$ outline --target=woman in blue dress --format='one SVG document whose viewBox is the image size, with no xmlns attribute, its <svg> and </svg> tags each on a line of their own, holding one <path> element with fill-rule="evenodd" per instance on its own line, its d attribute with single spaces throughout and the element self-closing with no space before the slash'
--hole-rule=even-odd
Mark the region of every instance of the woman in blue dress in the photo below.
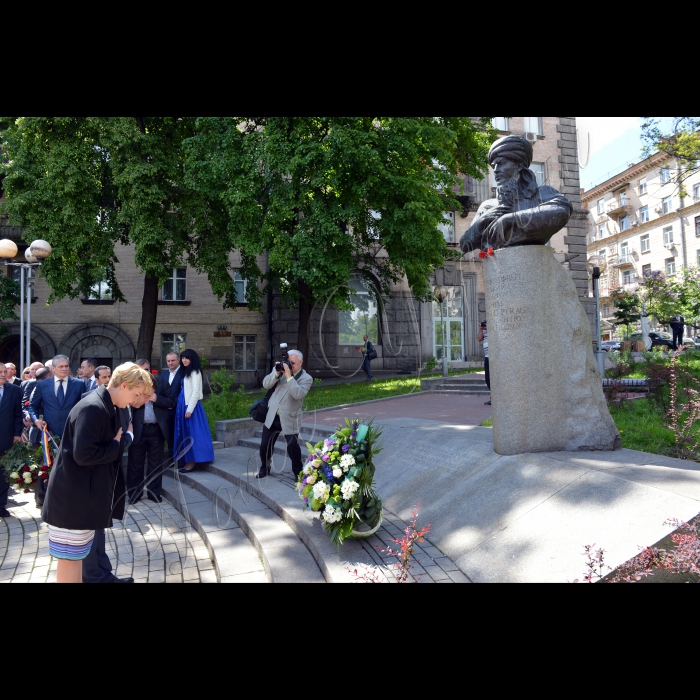
<svg viewBox="0 0 700 700">
<path fill-rule="evenodd" d="M 184 453 L 185 467 L 179 471 L 184 474 L 195 471 L 197 464 L 212 463 L 215 458 L 212 438 L 206 415 L 202 405 L 203 395 L 203 385 L 201 367 L 201 361 L 197 353 L 192 350 L 186 350 L 181 357 L 181 373 L 183 377 L 183 387 L 176 410 L 174 441 L 177 453 Z"/>
</svg>

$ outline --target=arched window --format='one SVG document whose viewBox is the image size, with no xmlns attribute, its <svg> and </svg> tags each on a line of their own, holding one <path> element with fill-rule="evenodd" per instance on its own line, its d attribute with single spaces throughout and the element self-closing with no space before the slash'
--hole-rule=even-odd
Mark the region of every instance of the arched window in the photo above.
<svg viewBox="0 0 700 700">
<path fill-rule="evenodd" d="M 378 307 L 376 297 L 376 291 L 371 283 L 362 274 L 352 274 L 348 285 L 352 290 L 351 302 L 355 308 L 351 311 L 340 311 L 339 316 L 339 345 L 351 345 L 355 346 L 362 345 L 364 336 L 368 335 L 373 343 L 378 343 Z"/>
</svg>

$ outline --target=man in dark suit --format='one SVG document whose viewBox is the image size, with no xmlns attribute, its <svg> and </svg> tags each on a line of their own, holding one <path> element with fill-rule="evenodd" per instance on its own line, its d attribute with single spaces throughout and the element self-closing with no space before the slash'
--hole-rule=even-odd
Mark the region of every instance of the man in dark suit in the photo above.
<svg viewBox="0 0 700 700">
<path fill-rule="evenodd" d="M 0 456 L 10 449 L 15 443 L 20 442 L 23 427 L 22 414 L 22 394 L 21 389 L 7 382 L 7 370 L 5 365 L 0 362 Z M 8 500 L 9 486 L 3 474 L 0 474 L 0 518 L 7 518 L 12 517 L 6 508 Z"/>
<path fill-rule="evenodd" d="M 52 381 L 41 382 L 36 386 L 32 395 L 28 411 L 30 417 L 35 426 L 41 431 L 47 425 L 51 434 L 62 437 L 67 419 L 73 408 L 81 401 L 85 386 L 81 380 L 69 377 L 70 370 L 69 359 L 65 356 L 58 355 L 53 361 L 52 368 L 54 377 Z"/>
<path fill-rule="evenodd" d="M 165 459 L 165 441 L 170 439 L 170 425 L 169 416 L 175 404 L 167 376 L 152 376 L 155 392 L 149 399 L 145 405 L 133 411 L 134 442 L 129 451 L 127 483 L 130 504 L 134 505 L 141 501 L 143 494 L 145 461 L 148 460 L 147 481 L 163 470 Z M 148 499 L 156 503 L 162 503 L 162 473 L 148 485 Z M 139 360 L 135 363 L 150 374 L 150 363 L 146 360 Z"/>
<path fill-rule="evenodd" d="M 53 377 L 51 371 L 43 367 L 36 372 L 36 379 L 23 383 L 23 397 L 22 402 L 24 426 L 30 428 L 29 435 L 29 441 L 35 445 L 39 445 L 41 440 L 41 431 L 34 427 L 28 411 L 34 389 L 39 382 L 45 381 Z"/>
<path fill-rule="evenodd" d="M 167 378 L 174 404 L 168 415 L 169 429 L 168 440 L 170 455 L 172 456 L 174 437 L 174 429 L 177 405 L 183 386 L 183 380 L 180 362 L 180 356 L 175 352 L 168 354 L 166 359 L 169 370 L 169 374 Z"/>
<path fill-rule="evenodd" d="M 17 386 L 21 386 L 22 382 L 17 376 L 17 372 L 16 367 L 13 363 L 6 363 L 7 371 L 7 383 Z"/>
<path fill-rule="evenodd" d="M 683 345 L 685 326 L 685 319 L 680 315 L 671 320 L 670 325 L 673 335 L 673 349 L 677 350 L 680 345 Z"/>
<path fill-rule="evenodd" d="M 85 389 L 83 393 L 87 394 L 98 388 L 95 376 L 95 371 L 99 364 L 97 360 L 93 359 L 83 360 L 80 369 L 80 377 L 85 384 Z"/>
</svg>

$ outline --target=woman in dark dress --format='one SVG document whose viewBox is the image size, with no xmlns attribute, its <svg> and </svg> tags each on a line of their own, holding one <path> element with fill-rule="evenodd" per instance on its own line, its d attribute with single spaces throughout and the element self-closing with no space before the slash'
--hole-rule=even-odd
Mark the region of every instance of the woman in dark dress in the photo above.
<svg viewBox="0 0 700 700">
<path fill-rule="evenodd" d="M 116 368 L 108 387 L 100 387 L 80 402 L 69 414 L 56 463 L 52 472 L 42 514 L 43 519 L 49 526 L 50 555 L 58 560 L 58 583 L 82 583 L 82 562 L 90 552 L 96 531 L 111 528 L 114 520 L 123 518 L 124 498 L 116 498 L 125 492 L 121 467 L 121 459 L 124 450 L 123 433 L 118 409 L 123 409 L 138 400 L 147 386 L 150 393 L 150 375 L 135 364 L 129 363 Z"/>
</svg>

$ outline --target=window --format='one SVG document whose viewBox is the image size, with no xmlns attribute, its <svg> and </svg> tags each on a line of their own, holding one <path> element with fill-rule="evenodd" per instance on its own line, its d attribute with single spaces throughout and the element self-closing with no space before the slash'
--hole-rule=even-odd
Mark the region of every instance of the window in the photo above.
<svg viewBox="0 0 700 700">
<path fill-rule="evenodd" d="M 649 206 L 645 206 L 640 209 L 639 218 L 640 224 L 646 223 L 650 221 Z"/>
<path fill-rule="evenodd" d="M 673 227 L 667 227 L 663 229 L 664 245 L 666 245 L 674 243 L 674 231 Z"/>
<path fill-rule="evenodd" d="M 648 234 L 641 237 L 641 251 L 642 253 L 646 253 L 650 252 L 651 248 L 650 243 L 650 235 Z"/>
<path fill-rule="evenodd" d="M 629 256 L 629 242 L 626 242 L 621 244 L 620 251 L 620 255 L 623 257 Z"/>
<path fill-rule="evenodd" d="M 633 271 L 625 271 L 623 274 L 623 284 L 628 285 L 632 284 L 633 280 Z"/>
<path fill-rule="evenodd" d="M 257 364 L 257 347 L 256 336 L 234 336 L 234 370 L 240 372 L 254 372 L 258 369 Z"/>
<path fill-rule="evenodd" d="M 630 227 L 629 222 L 629 218 L 628 216 L 624 216 L 620 218 L 620 230 L 621 232 L 628 231 Z"/>
<path fill-rule="evenodd" d="M 620 190 L 617 194 L 618 201 L 620 206 L 626 206 L 628 205 L 628 201 L 627 192 L 626 190 Z"/>
<path fill-rule="evenodd" d="M 542 135 L 541 122 L 540 117 L 525 117 L 525 132 L 530 132 L 538 135 Z"/>
<path fill-rule="evenodd" d="M 496 117 L 493 121 L 494 128 L 500 131 L 505 132 L 509 131 L 509 122 L 508 118 L 504 117 Z"/>
<path fill-rule="evenodd" d="M 112 300 L 112 291 L 108 281 L 104 279 L 92 286 L 88 298 L 89 300 L 102 301 L 107 301 Z"/>
<path fill-rule="evenodd" d="M 676 269 L 676 265 L 675 258 L 671 258 L 666 260 L 665 264 L 666 270 L 666 275 L 671 276 L 675 275 Z"/>
<path fill-rule="evenodd" d="M 433 303 L 434 311 L 434 355 L 438 360 L 442 360 L 444 344 L 448 360 L 456 362 L 464 361 L 464 315 L 463 292 L 462 287 L 448 287 L 449 295 L 447 301 L 442 305 L 436 302 Z M 443 337 L 446 331 L 446 343 Z"/>
<path fill-rule="evenodd" d="M 663 215 L 671 213 L 673 208 L 673 204 L 672 197 L 667 197 L 662 200 L 662 211 Z"/>
<path fill-rule="evenodd" d="M 598 226 L 598 235 L 599 239 L 601 239 L 605 238 L 606 234 L 606 224 L 602 224 Z"/>
<path fill-rule="evenodd" d="M 700 201 L 700 184 L 695 184 L 693 190 L 693 196 L 695 200 L 696 201 Z"/>
<path fill-rule="evenodd" d="M 661 171 L 661 182 L 662 184 L 666 184 L 670 183 L 671 179 L 671 173 L 670 168 L 663 168 Z"/>
<path fill-rule="evenodd" d="M 21 283 L 21 268 L 17 267 L 9 267 L 9 277 L 16 282 Z"/>
<path fill-rule="evenodd" d="M 362 346 L 364 335 L 368 335 L 372 342 L 378 343 L 378 308 L 375 296 L 371 283 L 361 274 L 352 274 L 348 285 L 352 291 L 350 302 L 355 306 L 354 310 L 348 311 L 340 311 L 339 316 L 339 344 L 344 345 Z"/>
<path fill-rule="evenodd" d="M 598 201 L 598 208 L 597 206 L 599 216 L 604 215 L 606 211 L 605 206 L 605 201 L 606 200 L 602 199 Z"/>
<path fill-rule="evenodd" d="M 600 251 L 599 250 L 598 255 L 604 257 L 602 258 L 607 258 L 607 251 L 608 250 L 604 249 Z"/>
<path fill-rule="evenodd" d="M 187 272 L 186 268 L 172 269 L 172 276 L 166 282 L 162 291 L 162 301 L 187 301 Z"/>
<path fill-rule="evenodd" d="M 246 296 L 247 288 L 247 281 L 242 276 L 240 272 L 235 272 L 234 279 L 235 287 L 237 304 L 247 304 Z"/>
<path fill-rule="evenodd" d="M 696 217 L 695 220 L 695 232 L 697 237 L 700 237 L 700 217 Z"/>
<path fill-rule="evenodd" d="M 186 340 L 187 342 L 187 334 L 162 334 L 161 339 L 161 367 L 164 371 L 168 369 L 167 360 L 166 362 L 167 355 L 174 352 L 179 355 L 187 349 Z"/>
<path fill-rule="evenodd" d="M 643 278 L 646 278 L 651 276 L 652 268 L 651 264 L 647 264 L 649 265 L 644 265 L 642 268 L 642 274 Z"/>
<path fill-rule="evenodd" d="M 640 180 L 639 181 L 638 185 L 639 189 L 639 195 L 641 196 L 647 194 L 648 190 L 647 178 L 644 178 Z"/>
<path fill-rule="evenodd" d="M 544 186 L 546 178 L 545 171 L 545 165 L 542 163 L 533 163 L 529 168 L 535 173 L 537 181 L 538 187 Z"/>
<path fill-rule="evenodd" d="M 440 224 L 438 228 L 444 236 L 445 240 L 448 244 L 455 243 L 455 216 L 454 212 L 447 212 L 443 214 L 444 218 L 444 223 Z"/>
</svg>

